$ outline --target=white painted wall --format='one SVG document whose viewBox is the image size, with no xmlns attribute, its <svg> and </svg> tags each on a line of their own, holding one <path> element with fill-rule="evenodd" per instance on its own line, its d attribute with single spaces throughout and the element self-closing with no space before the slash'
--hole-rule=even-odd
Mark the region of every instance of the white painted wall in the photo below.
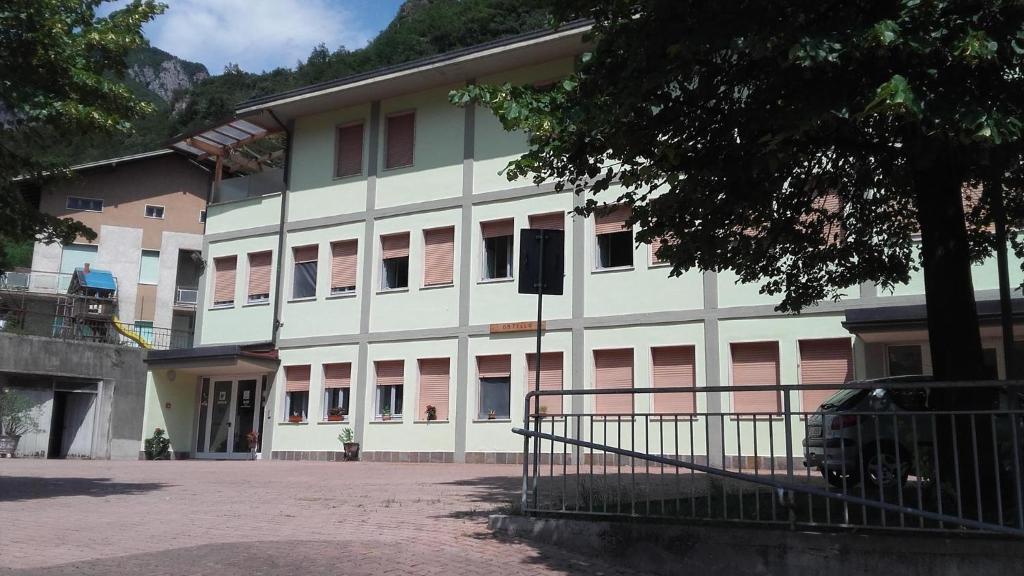
<svg viewBox="0 0 1024 576">
<path fill-rule="evenodd" d="M 130 324 L 136 320 L 136 301 L 137 297 L 143 232 L 142 228 L 131 228 L 106 225 L 102 225 L 100 232 L 101 243 L 99 247 L 95 268 L 109 271 L 116 277 L 118 292 L 118 316 L 121 321 Z"/>
<path fill-rule="evenodd" d="M 277 235 L 269 235 L 252 238 L 215 242 L 209 245 L 206 268 L 204 279 L 206 283 L 203 315 L 202 332 L 197 339 L 197 343 L 202 345 L 262 341 L 269 341 L 271 337 L 271 325 L 273 318 L 273 309 L 270 303 L 246 304 L 248 280 L 248 253 L 269 250 L 273 252 L 272 266 L 276 266 L 277 256 Z M 234 306 L 225 308 L 211 308 L 213 294 L 214 258 L 228 255 L 237 255 L 236 289 Z M 272 276 L 271 289 L 271 302 L 273 301 L 275 287 Z"/>
</svg>

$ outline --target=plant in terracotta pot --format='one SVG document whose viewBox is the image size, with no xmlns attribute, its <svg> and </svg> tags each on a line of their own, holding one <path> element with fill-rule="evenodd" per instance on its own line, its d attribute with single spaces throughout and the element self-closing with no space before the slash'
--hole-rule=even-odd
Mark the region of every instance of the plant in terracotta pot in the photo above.
<svg viewBox="0 0 1024 576">
<path fill-rule="evenodd" d="M 13 457 L 22 434 L 38 431 L 36 420 L 31 401 L 26 397 L 7 389 L 0 389 L 0 456 Z"/>
<path fill-rule="evenodd" d="M 304 419 L 301 413 L 296 412 L 291 414 L 288 418 L 288 422 L 293 423 L 300 423 L 304 421 Z"/>
<path fill-rule="evenodd" d="M 351 428 L 345 427 L 338 436 L 338 440 L 343 444 L 345 461 L 358 461 L 359 455 L 360 444 L 354 441 L 354 434 Z"/>
<path fill-rule="evenodd" d="M 381 420 L 386 421 L 390 421 L 391 419 L 391 413 L 390 409 L 384 409 L 381 414 Z"/>
<path fill-rule="evenodd" d="M 338 407 L 329 409 L 327 419 L 329 421 L 336 422 L 343 421 L 344 417 L 344 412 L 342 408 Z"/>
<path fill-rule="evenodd" d="M 490 409 L 489 411 L 488 409 L 488 420 L 495 420 L 496 418 L 496 412 L 494 409 Z"/>
<path fill-rule="evenodd" d="M 433 421 L 437 420 L 437 408 L 432 405 L 426 405 L 426 421 Z"/>
<path fill-rule="evenodd" d="M 164 430 L 158 427 L 154 431 L 153 436 L 145 440 L 144 449 L 147 460 L 170 460 L 170 440 L 165 434 Z"/>
</svg>

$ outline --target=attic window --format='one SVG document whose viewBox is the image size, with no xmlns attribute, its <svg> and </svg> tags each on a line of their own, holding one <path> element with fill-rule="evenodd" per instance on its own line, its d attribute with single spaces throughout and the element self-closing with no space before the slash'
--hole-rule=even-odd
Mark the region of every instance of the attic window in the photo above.
<svg viewBox="0 0 1024 576">
<path fill-rule="evenodd" d="M 165 210 L 164 206 L 154 205 L 148 205 L 148 203 L 145 207 L 145 218 L 163 219 Z"/>
</svg>

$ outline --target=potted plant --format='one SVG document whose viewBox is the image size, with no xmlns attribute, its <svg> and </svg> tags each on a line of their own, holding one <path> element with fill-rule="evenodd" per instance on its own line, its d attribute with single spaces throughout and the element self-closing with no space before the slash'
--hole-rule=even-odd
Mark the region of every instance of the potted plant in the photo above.
<svg viewBox="0 0 1024 576">
<path fill-rule="evenodd" d="M 36 420 L 32 413 L 32 403 L 28 398 L 7 389 L 0 389 L 0 456 L 13 457 L 18 445 L 21 436 L 26 433 L 37 431 Z"/>
<path fill-rule="evenodd" d="M 433 421 L 437 420 L 437 410 L 435 406 L 431 405 L 426 405 L 426 421 Z"/>
<path fill-rule="evenodd" d="M 354 441 L 354 434 L 351 428 L 345 427 L 338 436 L 338 440 L 343 444 L 345 461 L 358 461 L 359 455 L 360 444 Z"/>
<path fill-rule="evenodd" d="M 496 418 L 496 411 L 493 409 L 489 409 L 488 412 L 488 420 L 495 420 Z"/>
<path fill-rule="evenodd" d="M 328 421 L 335 422 L 343 421 L 344 417 L 344 413 L 342 407 L 338 407 L 329 409 L 327 419 Z"/>
<path fill-rule="evenodd" d="M 259 434 L 255 431 L 249 431 L 246 435 L 248 446 L 250 450 L 250 455 L 252 460 L 256 460 L 257 448 L 258 450 Z"/>
<path fill-rule="evenodd" d="M 169 438 L 165 436 L 164 430 L 158 427 L 154 431 L 153 436 L 145 440 L 144 447 L 145 455 L 147 460 L 170 460 L 170 442 Z"/>
<path fill-rule="evenodd" d="M 300 423 L 304 421 L 303 417 L 301 413 L 296 412 L 291 414 L 288 418 L 288 423 Z"/>
<path fill-rule="evenodd" d="M 391 419 L 391 414 L 390 409 L 384 409 L 381 414 L 381 420 L 384 421 L 390 421 Z"/>
</svg>

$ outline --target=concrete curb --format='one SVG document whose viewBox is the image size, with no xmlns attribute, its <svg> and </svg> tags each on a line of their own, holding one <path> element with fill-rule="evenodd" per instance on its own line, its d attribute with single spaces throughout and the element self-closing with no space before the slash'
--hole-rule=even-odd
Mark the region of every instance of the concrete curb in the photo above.
<svg viewBox="0 0 1024 576">
<path fill-rule="evenodd" d="M 1024 540 L 988 539 L 942 535 L 825 533 L 801 532 L 765 527 L 729 527 L 702 525 L 665 525 L 494 515 L 489 517 L 488 526 L 493 532 L 572 550 L 577 553 L 605 557 L 637 570 L 658 574 L 678 574 L 690 571 L 708 574 L 848 576 L 894 572 L 900 576 L 951 576 L 1020 574 L 1024 566 Z"/>
</svg>

